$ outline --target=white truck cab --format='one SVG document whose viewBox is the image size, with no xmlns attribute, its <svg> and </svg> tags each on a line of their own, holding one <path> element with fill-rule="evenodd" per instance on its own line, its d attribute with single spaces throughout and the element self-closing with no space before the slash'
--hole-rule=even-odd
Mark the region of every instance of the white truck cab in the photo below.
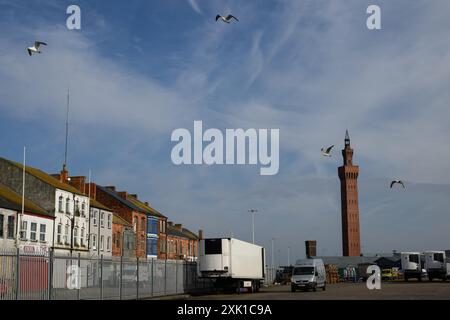
<svg viewBox="0 0 450 320">
<path fill-rule="evenodd" d="M 401 266 L 404 276 L 404 280 L 407 281 L 412 278 L 415 278 L 419 281 L 423 280 L 422 279 L 422 275 L 421 256 L 420 252 L 401 252 Z"/>
<path fill-rule="evenodd" d="M 445 251 L 424 251 L 425 259 L 425 268 L 427 271 L 429 280 L 431 281 L 435 278 L 441 279 L 441 280 L 445 281 L 447 277 L 446 258 Z"/>
<path fill-rule="evenodd" d="M 314 292 L 318 288 L 326 289 L 326 273 L 323 261 L 322 259 L 305 259 L 303 260 L 298 260 L 295 265 L 292 272 L 291 283 L 291 291 L 294 292 L 298 289 L 306 289 L 304 290 L 312 289 Z"/>
</svg>

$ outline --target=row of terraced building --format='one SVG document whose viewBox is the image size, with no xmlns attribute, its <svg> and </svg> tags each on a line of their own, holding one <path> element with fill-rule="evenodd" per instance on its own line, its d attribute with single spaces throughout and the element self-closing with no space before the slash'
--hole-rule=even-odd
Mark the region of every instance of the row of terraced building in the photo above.
<svg viewBox="0 0 450 320">
<path fill-rule="evenodd" d="M 70 176 L 66 166 L 57 174 L 48 174 L 38 169 L 20 164 L 0 157 L 0 249 L 17 249 L 27 252 L 50 252 L 61 255 L 99 256 L 116 256 L 196 261 L 198 254 L 198 241 L 203 235 L 201 230 L 196 234 L 179 224 L 172 223 L 167 216 L 156 210 L 146 201 L 139 198 L 137 194 L 119 190 L 114 186 L 102 186 L 90 181 L 84 176 Z"/>
</svg>

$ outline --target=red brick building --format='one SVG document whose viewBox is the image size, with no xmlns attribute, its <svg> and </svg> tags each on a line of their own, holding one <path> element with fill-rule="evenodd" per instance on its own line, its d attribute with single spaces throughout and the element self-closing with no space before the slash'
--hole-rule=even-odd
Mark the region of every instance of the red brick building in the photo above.
<svg viewBox="0 0 450 320">
<path fill-rule="evenodd" d="M 96 188 L 96 197 L 99 202 L 110 208 L 119 216 L 127 222 L 131 224 L 135 235 L 135 257 L 146 258 L 146 237 L 147 217 L 145 212 L 128 200 L 129 196 L 127 192 L 117 192 L 115 187 L 111 186 L 109 187 L 105 187 L 97 185 Z"/>
<path fill-rule="evenodd" d="M 112 256 L 120 256 L 129 257 L 134 255 L 135 244 L 134 241 L 134 234 L 133 230 L 132 225 L 118 215 L 114 215 L 113 219 L 112 240 Z"/>
<path fill-rule="evenodd" d="M 344 162 L 343 166 L 339 167 L 338 171 L 341 187 L 341 203 L 342 225 L 342 238 L 343 256 L 360 256 L 361 252 L 360 243 L 360 229 L 359 218 L 358 195 L 358 186 L 357 181 L 359 173 L 359 167 L 353 165 L 353 150 L 350 145 L 350 138 L 347 130 L 345 140 L 345 147 L 342 152 Z"/>
<path fill-rule="evenodd" d="M 167 249 L 168 247 L 167 259 L 173 260 L 177 260 L 196 261 L 198 257 L 198 246 L 199 236 L 195 234 L 189 230 L 185 228 L 180 224 L 173 224 L 172 222 L 168 222 L 167 227 Z"/>
<path fill-rule="evenodd" d="M 133 194 L 128 196 L 127 200 L 140 209 L 147 215 L 146 247 L 147 258 L 153 258 L 166 259 L 166 244 L 167 240 L 166 237 L 167 227 L 166 229 L 167 221 L 167 217 L 166 217 L 155 209 L 151 207 L 149 203 L 139 200 L 137 194 Z"/>
</svg>

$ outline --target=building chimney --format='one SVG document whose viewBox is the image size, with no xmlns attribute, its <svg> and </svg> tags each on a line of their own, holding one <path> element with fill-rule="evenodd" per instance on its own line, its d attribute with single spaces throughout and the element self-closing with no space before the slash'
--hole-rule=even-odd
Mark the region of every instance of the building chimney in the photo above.
<svg viewBox="0 0 450 320">
<path fill-rule="evenodd" d="M 168 226 L 172 227 L 173 226 L 173 222 L 171 221 L 169 221 L 167 222 Z"/>
<path fill-rule="evenodd" d="M 134 198 L 137 199 L 138 199 L 138 198 L 137 194 L 130 194 L 129 196 Z"/>
<path fill-rule="evenodd" d="M 96 194 L 96 184 L 94 183 L 86 183 L 85 186 L 85 194 L 88 195 L 90 194 L 90 197 L 95 200 L 97 199 Z"/>
<path fill-rule="evenodd" d="M 118 195 L 122 198 L 126 200 L 128 196 L 128 193 L 125 191 L 120 191 L 122 192 L 118 192 Z"/>
<path fill-rule="evenodd" d="M 204 236 L 203 235 L 203 231 L 201 228 L 198 232 L 198 236 L 199 240 L 203 240 Z"/>
<path fill-rule="evenodd" d="M 116 187 L 114 186 L 106 186 L 105 188 L 115 192 L 116 191 Z"/>
<path fill-rule="evenodd" d="M 309 258 L 317 256 L 316 252 L 317 242 L 318 241 L 312 240 L 308 240 L 306 241 L 305 242 L 306 252 L 306 256 L 309 260 Z"/>
<path fill-rule="evenodd" d="M 74 187 L 78 190 L 84 194 L 87 194 L 85 187 L 85 182 L 86 178 L 83 176 L 78 176 L 76 177 L 69 177 L 67 183 Z"/>
<path fill-rule="evenodd" d="M 61 172 L 60 173 L 60 181 L 63 183 L 65 183 L 69 181 L 69 175 L 66 165 L 63 165 L 63 168 Z"/>
<path fill-rule="evenodd" d="M 182 224 L 175 224 L 175 229 L 181 232 L 182 230 Z"/>
<path fill-rule="evenodd" d="M 145 205 L 148 206 L 149 206 L 149 202 L 145 202 Z"/>
</svg>

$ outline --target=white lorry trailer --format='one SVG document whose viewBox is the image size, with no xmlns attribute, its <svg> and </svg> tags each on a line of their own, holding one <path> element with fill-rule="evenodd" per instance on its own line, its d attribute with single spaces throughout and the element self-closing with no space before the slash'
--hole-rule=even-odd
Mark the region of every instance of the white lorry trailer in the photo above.
<svg viewBox="0 0 450 320">
<path fill-rule="evenodd" d="M 447 275 L 446 260 L 446 256 L 445 251 L 424 251 L 425 259 L 425 268 L 427 272 L 429 280 L 432 281 L 436 278 L 441 280 L 446 281 Z"/>
<path fill-rule="evenodd" d="M 412 278 L 414 278 L 421 282 L 422 278 L 422 275 L 421 256 L 419 252 L 401 252 L 401 266 L 404 276 L 404 280 L 407 281 Z"/>
<path fill-rule="evenodd" d="M 201 278 L 209 278 L 214 280 L 216 288 L 227 289 L 236 289 L 239 293 L 241 288 L 247 288 L 254 292 L 259 291 L 261 282 L 265 277 L 265 250 L 263 247 L 232 238 L 216 238 L 212 239 L 204 239 L 199 242 L 198 275 Z"/>
</svg>

